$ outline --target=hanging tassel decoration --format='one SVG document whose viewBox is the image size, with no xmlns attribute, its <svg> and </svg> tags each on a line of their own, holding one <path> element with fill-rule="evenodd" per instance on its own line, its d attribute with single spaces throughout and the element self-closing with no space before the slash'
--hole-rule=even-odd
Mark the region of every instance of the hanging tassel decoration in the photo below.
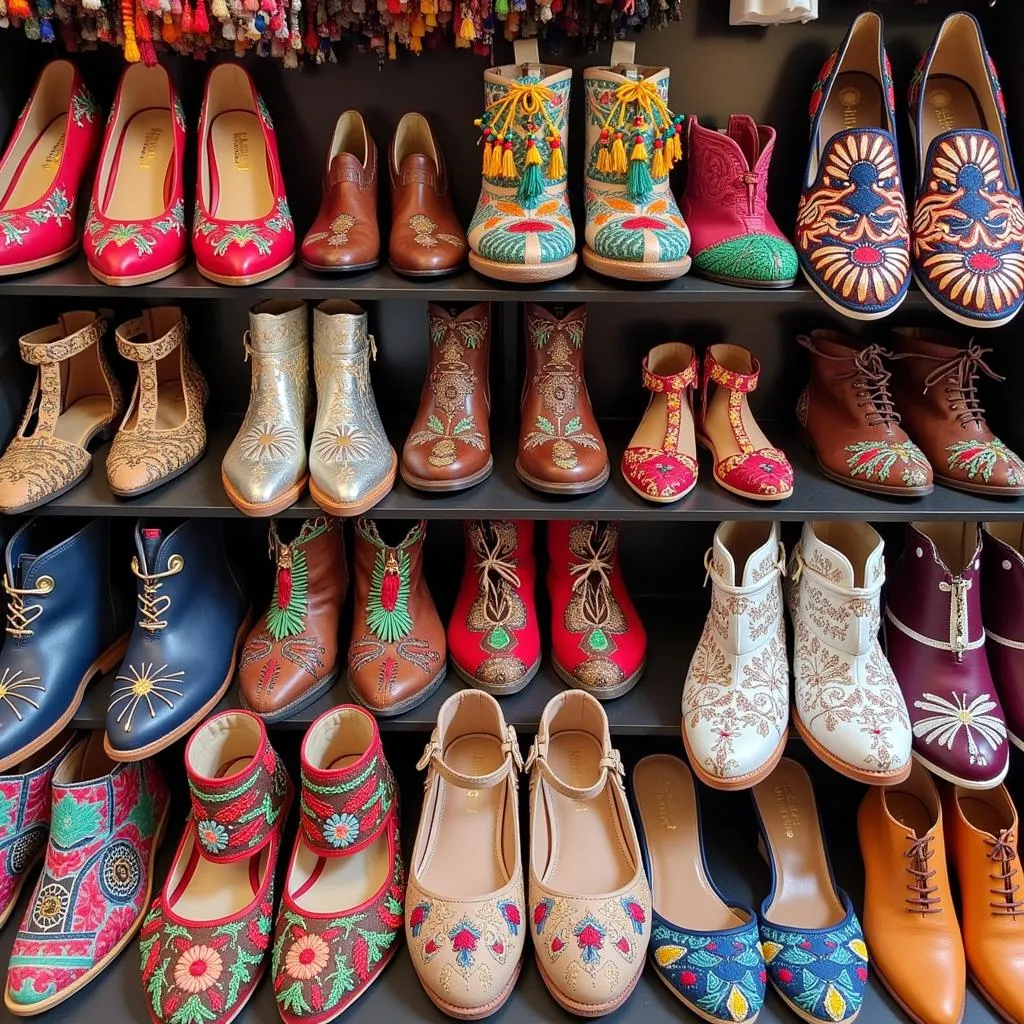
<svg viewBox="0 0 1024 1024">
<path fill-rule="evenodd" d="M 30 18 L 32 13 L 31 8 L 27 0 L 8 0 L 8 13 L 10 17 L 22 20 Z"/>
<path fill-rule="evenodd" d="M 648 162 L 649 157 L 642 132 L 645 126 L 643 120 L 639 117 L 634 120 L 635 133 L 627 175 L 627 192 L 631 200 L 635 202 L 646 202 L 654 189 Z"/>
<path fill-rule="evenodd" d="M 544 193 L 544 184 L 543 175 L 541 170 L 543 162 L 534 138 L 530 137 L 526 139 L 526 153 L 524 170 L 517 191 L 517 198 L 522 206 L 527 209 L 532 209 Z"/>
<path fill-rule="evenodd" d="M 611 156 L 609 148 L 610 133 L 608 129 L 602 129 L 600 135 L 599 148 L 596 168 L 598 172 L 606 174 L 611 172 Z"/>
<path fill-rule="evenodd" d="M 549 163 L 547 171 L 547 177 L 549 181 L 556 182 L 562 180 L 566 175 L 566 170 L 561 145 L 561 140 L 559 136 L 553 135 L 547 139 L 550 151 Z"/>
<path fill-rule="evenodd" d="M 651 167 L 651 175 L 654 180 L 665 176 L 669 173 L 670 168 L 666 161 L 665 150 L 665 141 L 661 138 L 655 138 L 653 142 L 654 154 Z"/>
<path fill-rule="evenodd" d="M 610 157 L 610 172 L 617 174 L 625 173 L 628 168 L 628 162 L 626 157 L 625 146 L 623 140 L 623 135 L 621 131 L 615 131 L 611 148 Z"/>
<path fill-rule="evenodd" d="M 128 63 L 138 63 L 141 57 L 135 33 L 135 21 L 133 7 L 133 0 L 121 0 L 121 11 L 124 41 L 123 48 L 125 59 Z M 11 0 L 12 5 L 18 0 Z"/>
<path fill-rule="evenodd" d="M 504 139 L 500 136 L 495 135 L 492 140 L 491 149 L 488 162 L 484 166 L 484 173 L 486 177 L 501 178 L 501 173 L 502 158 Z"/>
<path fill-rule="evenodd" d="M 503 145 L 500 177 L 512 181 L 518 179 L 518 173 L 515 166 L 514 153 L 514 149 L 512 141 L 506 140 Z"/>
</svg>

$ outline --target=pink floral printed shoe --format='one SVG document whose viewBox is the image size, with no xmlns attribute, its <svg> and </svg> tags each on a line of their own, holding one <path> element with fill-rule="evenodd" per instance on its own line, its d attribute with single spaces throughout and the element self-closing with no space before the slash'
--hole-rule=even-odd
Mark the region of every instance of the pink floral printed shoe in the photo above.
<svg viewBox="0 0 1024 1024">
<path fill-rule="evenodd" d="M 668 342 L 652 348 L 643 362 L 643 384 L 652 394 L 646 412 L 623 455 L 621 466 L 623 476 L 630 488 L 650 502 L 673 503 L 688 494 L 696 485 L 698 473 L 691 390 L 698 385 L 699 365 L 692 346 L 677 342 Z"/>
<path fill-rule="evenodd" d="M 398 791 L 390 768 L 384 756 L 375 719 L 367 710 L 351 705 L 340 705 L 315 720 L 303 740 L 300 756 L 302 780 L 300 829 L 293 848 L 276 925 L 273 952 L 273 986 L 278 1009 L 285 1024 L 322 1024 L 335 1018 L 367 991 L 397 951 L 403 920 L 405 875 L 399 840 Z"/>
<path fill-rule="evenodd" d="M 102 149 L 83 241 L 88 268 L 97 279 L 111 285 L 141 285 L 167 276 L 184 265 L 187 255 L 183 177 L 186 125 L 183 106 L 166 70 L 160 64 L 150 68 L 141 63 L 128 66 L 120 80 Z"/>
<path fill-rule="evenodd" d="M 198 133 L 199 160 L 192 242 L 197 268 L 206 277 L 221 284 L 243 286 L 261 283 L 286 269 L 294 259 L 296 247 L 295 230 L 287 201 L 272 119 L 248 72 L 239 64 L 223 63 L 213 69 L 207 79 Z"/>
<path fill-rule="evenodd" d="M 55 60 L 46 65 L 16 123 L 14 131 L 0 162 L 0 276 L 22 273 L 58 264 L 73 255 L 79 246 L 76 205 L 86 174 L 91 169 L 101 138 L 102 127 L 99 108 L 72 62 L 66 60 Z"/>
<path fill-rule="evenodd" d="M 228 1024 L 249 1000 L 266 967 L 272 919 L 274 878 L 283 828 L 293 796 L 293 786 L 283 765 L 269 742 L 262 720 L 247 711 L 233 711 L 213 716 L 192 735 L 184 753 L 192 809 L 167 879 L 145 919 L 140 937 L 141 977 L 155 1024 Z"/>
<path fill-rule="evenodd" d="M 758 386 L 760 363 L 749 351 L 737 345 L 717 344 L 709 347 L 704 357 L 703 378 L 698 425 L 698 442 L 712 452 L 715 461 L 714 476 L 719 485 L 734 494 L 757 501 L 777 501 L 789 497 L 793 490 L 793 469 L 785 454 L 770 443 L 754 419 L 746 396 Z"/>
<path fill-rule="evenodd" d="M 97 732 L 75 744 L 57 766 L 52 779 L 52 817 L 44 866 L 12 947 L 4 1000 L 7 1010 L 19 1016 L 36 1015 L 62 1002 L 100 975 L 134 937 L 144 917 L 152 887 L 154 859 L 165 830 L 169 801 L 167 786 L 155 761 L 114 764 L 103 751 L 103 733 Z"/>
<path fill-rule="evenodd" d="M 51 820 L 52 779 L 55 771 L 74 743 L 75 735 L 63 732 L 36 754 L 16 767 L 13 772 L 0 776 L 0 929 L 13 911 L 30 871 L 42 854 Z"/>
</svg>

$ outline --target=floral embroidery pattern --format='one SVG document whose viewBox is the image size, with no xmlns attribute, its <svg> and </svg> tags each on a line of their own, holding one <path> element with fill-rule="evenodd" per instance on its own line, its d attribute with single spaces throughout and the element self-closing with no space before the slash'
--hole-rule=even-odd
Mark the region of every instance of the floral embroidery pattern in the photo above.
<svg viewBox="0 0 1024 1024">
<path fill-rule="evenodd" d="M 332 220 L 327 231 L 320 231 L 309 234 L 306 239 L 307 244 L 326 240 L 331 247 L 342 247 L 348 244 L 350 232 L 357 222 L 356 217 L 343 212 Z"/>
<path fill-rule="evenodd" d="M 973 766 L 987 766 L 992 756 L 1006 743 L 1006 724 L 1000 714 L 991 714 L 998 706 L 998 702 L 987 694 L 979 694 L 972 698 L 954 691 L 948 698 L 925 691 L 921 699 L 914 701 L 914 708 L 929 713 L 913 723 L 913 734 L 927 745 L 937 743 L 950 751 L 962 730 L 966 739 L 969 763 Z"/>
<path fill-rule="evenodd" d="M 409 226 L 415 233 L 414 240 L 416 244 L 428 248 L 436 247 L 440 241 L 461 249 L 466 243 L 458 236 L 442 232 L 436 232 L 437 224 L 430 218 L 422 214 L 416 214 L 409 219 Z"/>
<path fill-rule="evenodd" d="M 1017 487 L 1024 484 L 1024 462 L 997 437 L 989 441 L 960 441 L 947 446 L 948 458 L 948 469 L 955 472 L 964 472 L 971 481 L 979 476 L 984 482 L 988 483 L 997 464 L 1003 462 L 1007 463 L 1006 487 Z"/>
<path fill-rule="evenodd" d="M 84 85 L 73 94 L 71 112 L 74 123 L 79 127 L 83 127 L 83 122 L 93 123 L 100 110 L 99 106 Z"/>
<path fill-rule="evenodd" d="M 862 441 L 846 446 L 848 454 L 847 463 L 852 477 L 861 477 L 881 483 L 887 482 L 891 472 L 898 464 L 902 466 L 901 480 L 907 487 L 918 487 L 926 485 L 929 465 L 922 451 L 912 442 Z"/>
<path fill-rule="evenodd" d="M 64 188 L 58 187 L 53 189 L 45 200 L 31 209 L 23 211 L 0 212 L 0 240 L 5 246 L 22 245 L 34 226 L 40 225 L 53 221 L 58 225 L 73 218 L 74 197 L 68 195 Z"/>
<path fill-rule="evenodd" d="M 287 424 L 265 421 L 254 423 L 245 430 L 239 440 L 240 448 L 243 458 L 257 462 L 273 463 L 283 461 L 291 455 L 298 443 L 298 433 L 293 427 Z"/>
<path fill-rule="evenodd" d="M 276 213 L 268 218 L 260 224 L 250 223 L 230 223 L 219 225 L 209 220 L 203 213 L 197 200 L 196 206 L 193 231 L 196 237 L 209 238 L 214 255 L 222 257 L 232 245 L 242 248 L 253 246 L 261 256 L 267 256 L 272 252 L 274 241 L 266 235 L 264 229 L 278 235 L 283 231 L 291 229 L 292 221 L 287 201 L 279 198 L 276 204 Z"/>
</svg>

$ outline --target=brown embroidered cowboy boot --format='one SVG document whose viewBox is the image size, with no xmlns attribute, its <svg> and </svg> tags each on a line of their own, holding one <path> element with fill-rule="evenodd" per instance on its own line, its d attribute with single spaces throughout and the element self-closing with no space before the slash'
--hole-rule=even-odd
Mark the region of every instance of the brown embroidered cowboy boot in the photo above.
<svg viewBox="0 0 1024 1024">
<path fill-rule="evenodd" d="M 519 477 L 530 486 L 542 492 L 558 494 L 585 494 L 599 489 L 608 479 L 609 467 L 607 451 L 591 407 L 583 373 L 584 358 L 583 343 L 586 325 L 586 307 L 581 305 L 561 316 L 562 307 L 549 309 L 529 303 L 526 307 L 526 330 L 527 370 L 522 399 L 520 435 L 515 469 Z"/>
<path fill-rule="evenodd" d="M 903 328 L 892 331 L 892 349 L 899 358 L 890 363 L 893 394 L 906 428 L 932 464 L 937 482 L 965 491 L 1010 496 L 1024 494 L 1024 462 L 989 429 L 977 392 L 979 372 L 999 382 L 1005 381 L 986 364 L 983 357 L 990 351 L 972 342 L 965 346 L 947 332 L 927 329 Z"/>
<path fill-rule="evenodd" d="M 488 373 L 490 341 L 490 312 L 488 303 L 480 303 L 461 310 L 430 304 L 428 312 L 430 341 L 429 364 L 418 412 L 402 453 L 401 474 L 408 486 L 429 491 L 458 491 L 482 482 L 490 473 L 493 465 L 489 429 L 490 397 Z"/>
<path fill-rule="evenodd" d="M 239 674 L 239 687 L 243 706 L 270 722 L 288 718 L 311 703 L 332 685 L 337 675 L 339 617 L 349 587 L 342 528 L 338 519 L 320 517 L 304 521 L 293 541 L 283 544 L 279 535 L 280 526 L 272 522 L 270 530 L 271 556 L 276 560 L 272 602 L 249 635 L 243 649 Z"/>
<path fill-rule="evenodd" d="M 355 528 L 354 620 L 348 656 L 348 685 L 351 697 L 381 717 L 401 714 L 426 700 L 443 681 L 446 671 L 445 632 L 422 572 L 422 549 L 427 525 L 425 520 L 418 521 L 395 546 L 387 544 L 380 535 L 378 522 L 361 517 Z"/>
</svg>

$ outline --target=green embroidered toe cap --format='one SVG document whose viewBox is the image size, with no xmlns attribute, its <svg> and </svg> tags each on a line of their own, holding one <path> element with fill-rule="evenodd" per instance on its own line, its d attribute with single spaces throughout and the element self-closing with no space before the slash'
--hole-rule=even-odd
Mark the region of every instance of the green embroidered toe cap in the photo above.
<svg viewBox="0 0 1024 1024">
<path fill-rule="evenodd" d="M 798 260 L 794 247 L 783 238 L 769 234 L 751 234 L 719 243 L 704 249 L 694 255 L 694 270 L 716 278 L 731 280 L 741 283 L 772 285 L 793 282 L 798 274 Z"/>
</svg>

